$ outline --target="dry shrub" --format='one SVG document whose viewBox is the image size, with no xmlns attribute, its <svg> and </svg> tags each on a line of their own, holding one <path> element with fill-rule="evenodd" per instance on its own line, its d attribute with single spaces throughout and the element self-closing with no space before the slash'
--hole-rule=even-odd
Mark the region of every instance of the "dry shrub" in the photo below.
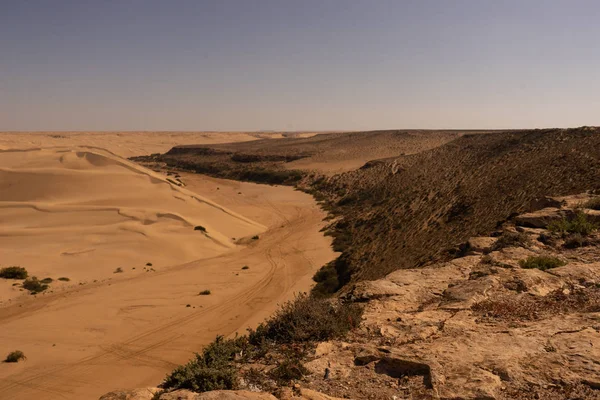
<svg viewBox="0 0 600 400">
<path fill-rule="evenodd" d="M 502 233 L 502 234 L 493 245 L 492 250 L 496 251 L 504 248 L 511 247 L 526 247 L 531 244 L 531 240 L 527 234 L 523 232 L 510 232 L 506 231 Z"/>
<path fill-rule="evenodd" d="M 0 278 L 9 279 L 26 279 L 28 275 L 28 274 L 25 268 L 17 266 L 10 266 L 12 267 L 8 267 L 2 268 L 0 270 Z"/>
<path fill-rule="evenodd" d="M 596 312 L 600 311 L 600 289 L 596 285 L 587 287 L 578 287 L 570 286 L 564 289 L 558 289 L 545 296 L 521 295 L 508 295 L 494 300 L 490 299 L 477 303 L 472 306 L 472 310 L 478 314 L 488 318 L 501 320 L 514 321 L 520 320 L 525 321 L 537 320 L 549 317 L 554 315 L 577 312 Z"/>
<path fill-rule="evenodd" d="M 250 333 L 250 342 L 257 344 L 264 341 L 270 341 L 278 343 L 286 343 L 316 341 L 324 341 L 341 336 L 359 325 L 362 315 L 362 308 L 355 304 L 335 303 L 325 299 L 312 297 L 306 294 L 299 294 L 295 300 L 286 303 L 269 319 L 265 322 L 260 324 L 256 330 Z"/>
<path fill-rule="evenodd" d="M 8 354 L 4 362 L 9 363 L 16 363 L 22 360 L 26 360 L 26 358 L 23 352 L 19 350 L 17 350 Z"/>
<path fill-rule="evenodd" d="M 594 197 L 583 203 L 582 206 L 584 208 L 596 210 L 600 210 L 600 197 Z"/>
<path fill-rule="evenodd" d="M 47 289 L 48 285 L 40 282 L 37 278 L 38 277 L 33 276 L 33 277 L 27 279 L 23 282 L 22 286 L 24 289 L 29 290 L 32 294 L 36 294 L 41 292 Z"/>
</svg>

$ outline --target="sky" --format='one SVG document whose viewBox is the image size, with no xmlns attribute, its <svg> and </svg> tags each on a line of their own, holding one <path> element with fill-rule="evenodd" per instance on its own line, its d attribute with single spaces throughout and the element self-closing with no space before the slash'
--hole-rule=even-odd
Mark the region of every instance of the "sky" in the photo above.
<svg viewBox="0 0 600 400">
<path fill-rule="evenodd" d="M 285 130 L 325 130 L 526 128 L 600 125 L 600 2 L 596 0 L 301 0 L 46 0 L 0 0 L 0 131 L 212 130 L 225 131 Z"/>
</svg>

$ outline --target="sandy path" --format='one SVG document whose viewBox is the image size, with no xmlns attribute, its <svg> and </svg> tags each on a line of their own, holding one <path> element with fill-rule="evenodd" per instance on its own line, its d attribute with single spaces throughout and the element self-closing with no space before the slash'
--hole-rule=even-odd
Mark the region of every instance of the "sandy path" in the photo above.
<svg viewBox="0 0 600 400">
<path fill-rule="evenodd" d="M 262 320 L 275 309 L 276 304 L 292 297 L 294 292 L 308 289 L 313 272 L 335 256 L 330 247 L 330 241 L 319 232 L 324 214 L 309 196 L 286 187 L 273 187 L 184 175 L 181 179 L 188 184 L 187 188 L 232 211 L 267 227 L 257 240 L 246 246 L 237 246 L 224 254 L 179 265 L 166 266 L 149 273 L 136 273 L 128 271 L 94 283 L 75 285 L 35 298 L 26 295 L 0 309 L 0 350 L 7 352 L 17 348 L 24 351 L 29 360 L 16 364 L 0 364 L 0 399 L 93 399 L 113 389 L 155 385 L 175 366 L 183 362 L 218 334 L 230 334 Z M 198 296 L 198 292 L 205 289 L 212 290 L 211 296 Z M 246 264 L 250 269 L 240 270 Z"/>
</svg>

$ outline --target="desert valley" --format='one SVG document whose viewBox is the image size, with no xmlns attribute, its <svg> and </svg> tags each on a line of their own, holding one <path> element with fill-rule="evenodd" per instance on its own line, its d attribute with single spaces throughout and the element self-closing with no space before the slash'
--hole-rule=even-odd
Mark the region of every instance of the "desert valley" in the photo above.
<svg viewBox="0 0 600 400">
<path fill-rule="evenodd" d="M 330 399 L 335 398 L 500 398 L 595 398 L 600 372 L 594 361 L 600 293 L 599 215 L 600 133 L 597 128 L 504 131 L 398 131 L 310 133 L 1 133 L 0 170 L 1 268 L 24 267 L 28 279 L 0 279 L 0 335 L 3 352 L 23 351 L 24 361 L 0 363 L 0 399 L 89 399 L 272 398 Z M 183 367 L 196 351 L 199 358 Z"/>
<path fill-rule="evenodd" d="M 600 2 L 591 0 L 416 0 L 172 0 L 112 0 L 0 1 L 0 400 L 600 400 L 600 51 Z"/>
</svg>

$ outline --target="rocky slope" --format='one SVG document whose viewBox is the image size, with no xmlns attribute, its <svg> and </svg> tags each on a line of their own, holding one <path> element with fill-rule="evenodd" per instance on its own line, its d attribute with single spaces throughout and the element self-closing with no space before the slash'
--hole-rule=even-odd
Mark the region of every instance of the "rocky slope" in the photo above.
<svg viewBox="0 0 600 400">
<path fill-rule="evenodd" d="M 399 270 L 379 280 L 359 283 L 347 294 L 348 299 L 367 304 L 362 327 L 349 342 L 326 344 L 328 351 L 307 364 L 316 378 L 308 385 L 335 395 L 356 398 L 467 399 L 531 399 L 600 398 L 600 316 L 600 235 L 596 232 L 586 237 L 582 244 L 548 231 L 548 225 L 576 212 L 573 207 L 585 201 L 586 195 L 554 199 L 561 207 L 545 209 L 516 218 L 516 225 L 507 224 L 493 237 L 479 237 L 469 240 L 466 255 L 447 262 L 431 264 L 423 268 Z M 537 256 L 556 257 L 566 265 L 544 270 L 522 267 L 523 260 Z M 585 210 L 588 221 L 600 222 L 600 211 Z M 387 386 L 397 393 L 369 383 L 382 377 L 387 377 Z M 330 369 L 330 380 L 322 379 L 326 367 Z"/>
<path fill-rule="evenodd" d="M 341 287 L 347 283 L 380 278 L 398 269 L 412 268 L 443 259 L 460 251 L 458 246 L 470 237 L 490 233 L 503 221 L 514 215 L 546 207 L 545 196 L 565 196 L 600 187 L 600 128 L 585 128 L 556 129 L 464 135 L 442 146 L 410 156 L 405 156 L 371 163 L 365 168 L 321 180 L 313 185 L 313 190 L 339 218 L 329 231 L 335 238 L 334 247 L 344 253 L 335 266 Z"/>
</svg>

